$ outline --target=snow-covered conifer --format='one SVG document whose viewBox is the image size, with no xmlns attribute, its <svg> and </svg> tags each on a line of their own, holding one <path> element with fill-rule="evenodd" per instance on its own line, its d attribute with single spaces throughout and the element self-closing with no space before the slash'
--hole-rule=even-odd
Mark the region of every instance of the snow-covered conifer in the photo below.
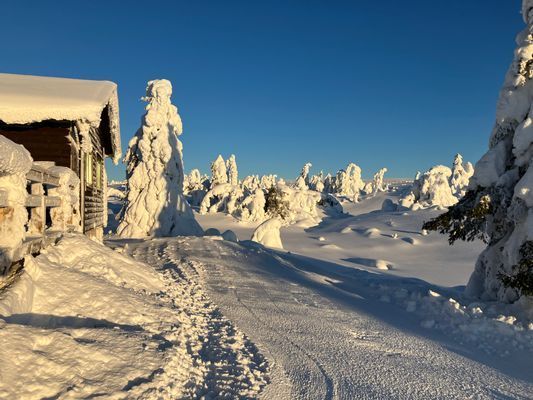
<svg viewBox="0 0 533 400">
<path fill-rule="evenodd" d="M 218 156 L 215 160 L 211 165 L 211 172 L 212 176 L 211 181 L 211 188 L 219 184 L 223 184 L 228 183 L 228 177 L 226 164 L 222 156 L 218 154 Z"/>
<path fill-rule="evenodd" d="M 178 137 L 182 132 L 182 122 L 176 107 L 171 104 L 172 85 L 167 79 L 149 81 L 143 100 L 147 101 L 146 112 L 142 120 L 142 125 L 130 142 L 125 159 L 127 166 L 127 192 L 117 232 L 120 236 L 131 237 L 189 235 L 200 235 L 202 231 L 183 195 L 183 183 L 184 179 L 182 155 L 182 145 Z"/>
<path fill-rule="evenodd" d="M 400 205 L 415 209 L 433 207 L 439 207 L 443 208 L 452 206 L 453 204 L 457 203 L 457 199 L 453 194 L 449 183 L 452 172 L 450 168 L 442 165 L 436 165 L 423 174 L 417 174 L 418 179 L 414 181 L 411 191 L 400 201 Z"/>
<path fill-rule="evenodd" d="M 339 170 L 335 178 L 335 191 L 337 194 L 351 198 L 354 201 L 358 201 L 360 193 L 364 186 L 364 183 L 361 177 L 361 168 L 354 163 L 350 163 L 345 170 Z"/>
<path fill-rule="evenodd" d="M 483 239 L 489 244 L 479 257 L 474 271 L 467 286 L 467 294 L 483 298 L 510 302 L 533 295 L 533 108 L 533 0 L 523 0 L 522 14 L 528 27 L 517 36 L 517 48 L 498 100 L 495 125 L 490 138 L 489 150 L 477 163 L 466 194 L 457 205 L 444 214 L 426 224 L 426 229 L 438 230 L 449 235 L 450 242 L 460 239 L 465 240 Z"/>
<path fill-rule="evenodd" d="M 309 172 L 312 165 L 311 163 L 306 163 L 303 167 L 300 174 L 296 180 L 295 185 L 296 188 L 301 189 L 307 189 L 309 186 Z"/>
<path fill-rule="evenodd" d="M 239 184 L 238 177 L 238 172 L 235 155 L 232 154 L 226 162 L 227 173 L 228 181 L 231 184 L 235 186 Z"/>
<path fill-rule="evenodd" d="M 474 172 L 474 168 L 470 162 L 463 164 L 463 157 L 459 154 L 457 154 L 454 159 L 450 181 L 452 192 L 455 196 L 459 198 L 463 197 L 466 192 L 467 187 L 470 179 Z"/>
</svg>

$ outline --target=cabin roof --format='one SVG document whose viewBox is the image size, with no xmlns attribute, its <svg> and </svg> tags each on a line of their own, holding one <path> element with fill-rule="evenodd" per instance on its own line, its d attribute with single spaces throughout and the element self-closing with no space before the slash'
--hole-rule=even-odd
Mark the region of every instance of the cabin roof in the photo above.
<svg viewBox="0 0 533 400">
<path fill-rule="evenodd" d="M 53 120 L 59 121 L 86 122 L 95 127 L 99 127 L 104 110 L 109 115 L 109 132 L 102 132 L 103 135 L 110 135 L 110 139 L 114 161 L 117 162 L 121 155 L 119 114 L 118 108 L 117 86 L 114 82 L 48 77 L 0 73 L 0 121 L 9 124 L 27 124 Z"/>
</svg>

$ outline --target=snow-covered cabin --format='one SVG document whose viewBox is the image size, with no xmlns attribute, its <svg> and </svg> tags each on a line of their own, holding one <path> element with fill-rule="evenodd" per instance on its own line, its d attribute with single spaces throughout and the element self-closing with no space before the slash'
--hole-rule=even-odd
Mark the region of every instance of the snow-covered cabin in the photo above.
<svg viewBox="0 0 533 400">
<path fill-rule="evenodd" d="M 30 153 L 34 161 L 52 161 L 57 165 L 72 169 L 80 177 L 80 203 L 82 231 L 88 235 L 101 237 L 106 219 L 105 193 L 107 182 L 104 163 L 105 157 L 112 157 L 116 164 L 121 156 L 117 85 L 112 82 L 7 74 L 0 74 L 0 134 L 14 142 L 23 145 Z"/>
</svg>

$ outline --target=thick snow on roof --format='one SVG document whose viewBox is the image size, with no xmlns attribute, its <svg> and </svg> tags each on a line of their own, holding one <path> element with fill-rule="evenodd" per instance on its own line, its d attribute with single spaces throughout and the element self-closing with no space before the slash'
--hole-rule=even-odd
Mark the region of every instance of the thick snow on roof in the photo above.
<svg viewBox="0 0 533 400">
<path fill-rule="evenodd" d="M 93 126 L 99 126 L 103 108 L 108 107 L 113 155 L 116 161 L 120 156 L 120 136 L 117 87 L 115 83 L 108 81 L 97 81 L 73 79 L 32 76 L 0 73 L 0 120 L 8 124 L 25 124 L 50 120 L 80 121 L 89 123 Z"/>
</svg>

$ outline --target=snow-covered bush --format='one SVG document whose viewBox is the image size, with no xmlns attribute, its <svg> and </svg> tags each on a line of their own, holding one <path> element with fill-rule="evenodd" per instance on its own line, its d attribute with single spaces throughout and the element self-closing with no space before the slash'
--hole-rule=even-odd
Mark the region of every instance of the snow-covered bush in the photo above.
<svg viewBox="0 0 533 400">
<path fill-rule="evenodd" d="M 491 135 L 489 149 L 477 163 L 466 194 L 463 199 L 446 213 L 425 224 L 425 228 L 449 234 L 451 244 L 458 239 L 466 240 L 483 239 L 489 244 L 479 257 L 474 271 L 467 286 L 467 294 L 481 298 L 511 302 L 533 295 L 533 110 L 533 42 L 532 38 L 533 24 L 533 0 L 524 0 L 523 5 L 523 17 L 528 27 L 518 35 L 514 59 L 508 71 L 498 101 L 495 125 Z"/>
<path fill-rule="evenodd" d="M 281 218 L 274 217 L 264 222 L 256 228 L 252 236 L 251 240 L 255 242 L 259 243 L 267 247 L 283 249 L 283 247 L 280 234 L 280 230 L 284 223 Z"/>
<path fill-rule="evenodd" d="M 25 237 L 26 229 L 25 225 L 28 219 L 28 213 L 25 206 L 27 196 L 26 183 L 26 175 L 31 168 L 33 161 L 29 153 L 23 146 L 19 145 L 0 135 L 0 194 L 7 198 L 7 207 L 0 207 L 0 273 L 11 264 L 14 250 L 21 244 Z"/>
<path fill-rule="evenodd" d="M 452 192 L 456 197 L 460 198 L 464 196 L 466 192 L 470 179 L 474 173 L 474 169 L 473 165 L 469 162 L 463 164 L 463 158 L 461 154 L 457 154 L 454 159 L 450 181 Z"/>
<path fill-rule="evenodd" d="M 200 235 L 203 231 L 195 220 L 191 209 L 183 195 L 183 185 L 184 179 L 182 155 L 182 144 L 178 138 L 182 133 L 182 123 L 176 107 L 171 102 L 172 87 L 170 81 L 162 79 L 148 82 L 146 97 L 142 99 L 148 102 L 142 125 L 130 142 L 125 159 L 127 166 L 127 188 L 126 197 L 117 231 L 118 235 L 128 237 L 189 235 Z"/>
</svg>

